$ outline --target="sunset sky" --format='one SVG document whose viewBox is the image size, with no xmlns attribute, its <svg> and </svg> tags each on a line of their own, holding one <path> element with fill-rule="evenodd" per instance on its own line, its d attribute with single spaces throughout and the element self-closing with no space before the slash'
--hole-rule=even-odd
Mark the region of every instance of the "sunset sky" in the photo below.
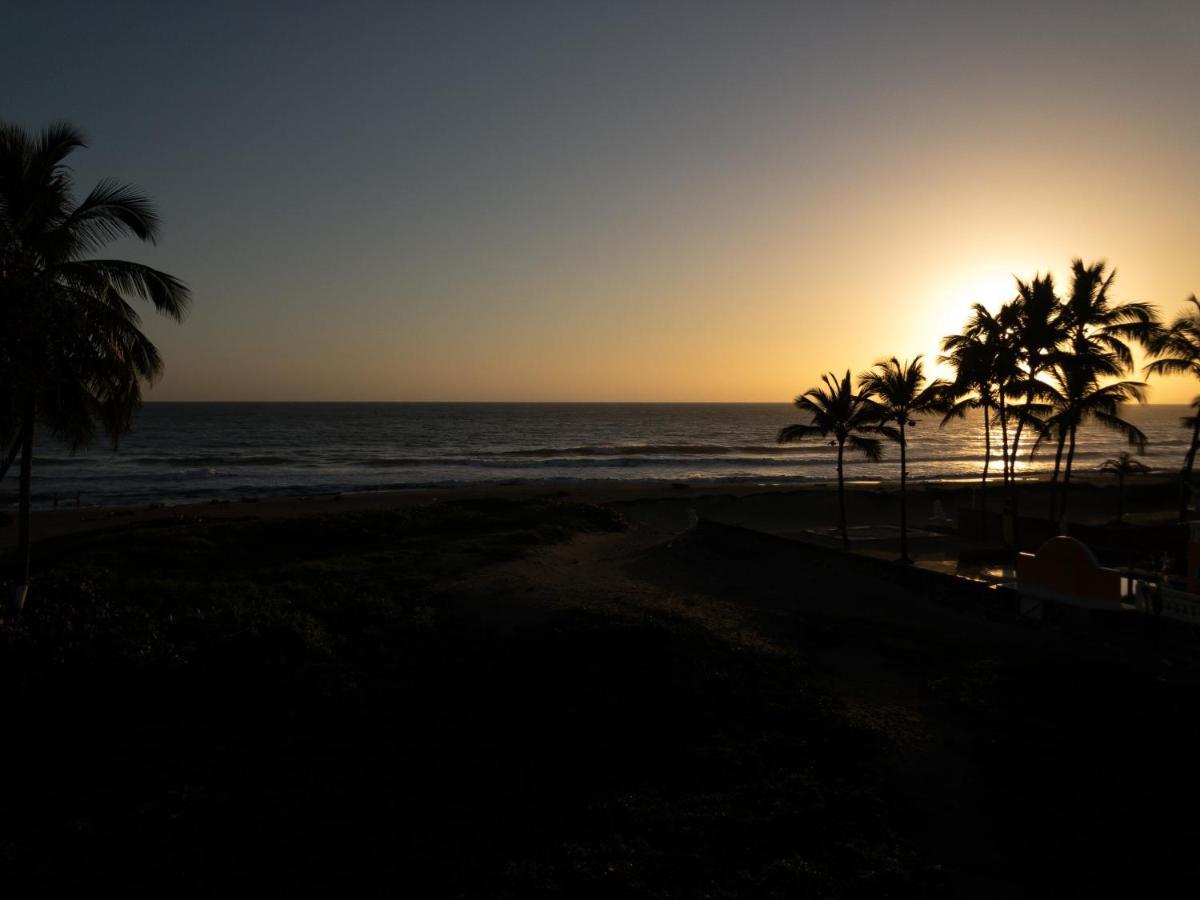
<svg viewBox="0 0 1200 900">
<path fill-rule="evenodd" d="M 1011 295 L 1011 276 L 1051 270 L 1065 281 L 1070 257 L 1107 258 L 1120 269 L 1118 298 L 1151 301 L 1170 316 L 1200 284 L 1200 3 L 975 4 L 605 3 L 3 3 L 0 33 L 1 117 L 34 128 L 63 117 L 85 129 L 93 147 L 76 158 L 83 185 L 107 174 L 136 182 L 159 201 L 167 226 L 159 248 L 118 248 L 186 279 L 195 291 L 195 310 L 183 327 L 146 317 L 168 368 L 152 399 L 475 400 L 787 400 L 827 369 L 860 371 L 881 355 L 936 354 L 939 336 L 958 327 L 974 299 L 994 306 Z M 1200 389 L 1183 379 L 1156 385 L 1155 402 L 1184 401 Z"/>
</svg>

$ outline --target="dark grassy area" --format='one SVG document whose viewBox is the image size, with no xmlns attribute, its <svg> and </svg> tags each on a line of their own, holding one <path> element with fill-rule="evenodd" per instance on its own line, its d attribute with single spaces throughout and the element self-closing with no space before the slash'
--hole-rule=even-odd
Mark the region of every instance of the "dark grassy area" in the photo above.
<svg viewBox="0 0 1200 900">
<path fill-rule="evenodd" d="M 0 794 L 0 883 L 16 897 L 302 896 L 657 897 L 931 896 L 940 892 L 941 873 L 904 840 L 906 813 L 886 784 L 887 749 L 876 736 L 848 726 L 795 660 L 748 653 L 680 621 L 561 612 L 502 636 L 454 616 L 446 605 L 455 577 L 584 531 L 622 528 L 614 514 L 592 507 L 559 503 L 461 502 L 395 512 L 275 521 L 202 522 L 82 536 L 38 548 L 40 571 L 30 608 L 19 626 L 0 627 L 5 710 L 1 758 L 7 778 Z"/>
<path fill-rule="evenodd" d="M 1200 768 L 1194 762 L 1200 706 L 1196 685 L 1116 665 L 1072 659 L 1025 658 L 1017 655 L 946 660 L 928 681 L 971 733 L 970 760 L 981 787 L 981 814 L 986 817 L 998 849 L 1011 860 L 1014 876 L 1040 895 L 1060 897 L 1193 897 L 1200 879 L 1200 818 Z"/>
<path fill-rule="evenodd" d="M 933 779 L 916 789 L 930 799 L 950 794 L 950 814 L 929 803 L 943 819 L 922 831 L 922 843 L 942 842 L 944 864 L 958 896 L 1041 897 L 1192 897 L 1200 880 L 1200 817 L 1200 768 L 1194 763 L 1200 697 L 1194 677 L 1174 678 L 1169 657 L 1192 643 L 1180 624 L 1132 618 L 1124 625 L 1161 637 L 1162 667 L 1154 669 L 1081 656 L 1064 645 L 1059 652 L 1032 652 L 999 641 L 993 646 L 956 642 L 901 626 L 848 622 L 809 629 L 805 640 L 829 648 L 849 639 L 869 642 L 896 679 L 919 682 L 926 727 L 936 740 L 929 749 L 935 774 L 943 753 L 954 754 L 953 771 L 964 761 L 968 787 L 956 809 L 952 793 Z M 955 837 L 963 826 L 977 846 L 963 846 Z M 896 777 L 904 779 L 909 756 L 898 763 Z"/>
</svg>

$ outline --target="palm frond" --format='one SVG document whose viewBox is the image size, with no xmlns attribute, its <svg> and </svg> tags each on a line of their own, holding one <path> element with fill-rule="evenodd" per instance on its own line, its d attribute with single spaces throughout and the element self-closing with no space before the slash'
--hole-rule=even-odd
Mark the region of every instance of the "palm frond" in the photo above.
<svg viewBox="0 0 1200 900">
<path fill-rule="evenodd" d="M 1129 444 L 1137 448 L 1138 452 L 1144 452 L 1147 441 L 1146 435 L 1137 427 L 1117 415 L 1104 412 L 1095 412 L 1092 417 L 1101 425 L 1125 437 Z"/>
<path fill-rule="evenodd" d="M 65 283 L 95 290 L 107 285 L 123 294 L 133 294 L 151 303 L 160 312 L 180 322 L 186 315 L 190 304 L 190 291 L 186 284 L 175 277 L 142 264 L 120 260 L 91 259 L 65 263 L 57 267 L 56 272 Z"/>
<path fill-rule="evenodd" d="M 944 427 L 947 423 L 953 419 L 961 419 L 965 417 L 967 412 L 971 410 L 978 409 L 981 405 L 981 401 L 975 397 L 969 397 L 950 405 L 944 412 L 938 427 Z"/>
<path fill-rule="evenodd" d="M 875 462 L 881 461 L 883 457 L 883 446 L 880 440 L 852 434 L 847 436 L 846 441 L 847 446 L 870 461 Z"/>
<path fill-rule="evenodd" d="M 130 236 L 152 244 L 157 242 L 160 226 L 160 217 L 151 200 L 134 186 L 120 183 L 114 179 L 104 179 L 96 185 L 82 203 L 73 210 L 58 230 L 62 237 L 81 250 L 92 252 L 115 240 Z"/>
<path fill-rule="evenodd" d="M 816 425 L 793 424 L 782 428 L 777 435 L 777 443 L 783 443 L 796 442 L 808 437 L 815 436 L 827 436 L 828 432 L 824 431 Z"/>
<path fill-rule="evenodd" d="M 1128 451 L 1121 451 L 1116 458 L 1107 459 L 1098 467 L 1098 471 L 1106 473 L 1116 474 L 1122 477 L 1131 474 L 1144 474 L 1153 471 L 1150 467 L 1135 458 Z"/>
<path fill-rule="evenodd" d="M 1147 376 L 1154 375 L 1158 376 L 1179 375 L 1200 374 L 1200 359 L 1194 360 L 1169 357 L 1156 360 L 1144 366 L 1143 373 Z"/>
<path fill-rule="evenodd" d="M 902 439 L 900 431 L 898 428 L 888 425 L 881 424 L 870 428 L 870 433 L 880 434 L 889 440 L 895 443 L 901 443 Z"/>
</svg>

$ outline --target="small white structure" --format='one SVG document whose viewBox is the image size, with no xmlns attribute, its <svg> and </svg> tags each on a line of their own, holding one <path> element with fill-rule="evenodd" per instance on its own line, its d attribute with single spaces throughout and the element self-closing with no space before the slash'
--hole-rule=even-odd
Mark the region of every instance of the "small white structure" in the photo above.
<svg viewBox="0 0 1200 900">
<path fill-rule="evenodd" d="M 1162 594 L 1161 616 L 1195 625 L 1200 625 L 1200 596 L 1186 591 L 1164 588 Z M 1150 586 L 1143 597 L 1139 596 L 1139 607 L 1148 612 L 1152 612 L 1154 587 Z"/>
</svg>

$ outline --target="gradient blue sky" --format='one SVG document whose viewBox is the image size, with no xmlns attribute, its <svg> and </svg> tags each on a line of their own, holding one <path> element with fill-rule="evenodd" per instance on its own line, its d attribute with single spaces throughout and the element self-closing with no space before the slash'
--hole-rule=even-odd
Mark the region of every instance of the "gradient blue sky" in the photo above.
<svg viewBox="0 0 1200 900">
<path fill-rule="evenodd" d="M 936 353 L 938 337 L 958 325 L 970 300 L 1004 300 L 1012 274 L 1065 273 L 1070 256 L 1107 257 L 1122 270 L 1118 296 L 1148 300 L 1173 313 L 1200 284 L 1200 4 L 1046 4 L 498 3 L 0 3 L 0 117 L 33 127 L 64 117 L 84 128 L 93 144 L 76 163 L 81 183 L 109 174 L 137 182 L 158 199 L 168 226 L 159 248 L 119 248 L 185 278 L 197 297 L 185 326 L 147 320 L 169 368 L 153 399 L 423 399 L 786 400 L 828 368 L 861 370 L 882 354 Z M 1185 399 L 1194 385 L 1164 382 L 1154 400 Z"/>
</svg>

